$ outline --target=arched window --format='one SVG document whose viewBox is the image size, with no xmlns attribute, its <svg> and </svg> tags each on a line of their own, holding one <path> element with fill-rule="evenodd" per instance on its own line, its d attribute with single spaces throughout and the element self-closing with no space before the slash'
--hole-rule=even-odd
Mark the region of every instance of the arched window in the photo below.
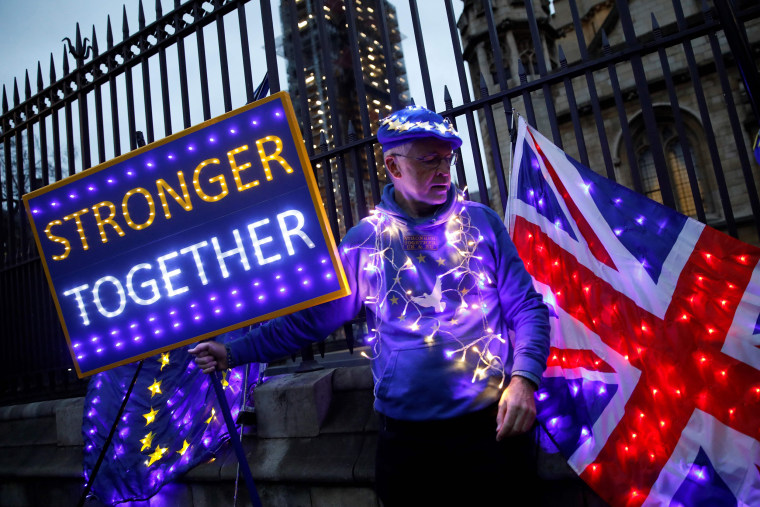
<svg viewBox="0 0 760 507">
<path fill-rule="evenodd" d="M 696 186 L 706 217 L 714 214 L 713 202 L 708 181 L 699 147 L 704 145 L 704 135 L 698 122 L 683 112 L 686 139 L 684 144 L 678 135 L 672 111 L 659 107 L 656 111 L 657 132 L 664 151 L 670 187 L 673 193 L 678 211 L 687 216 L 698 217 L 697 206 L 689 176 L 689 164 L 693 167 Z M 649 139 L 643 120 L 640 116 L 632 122 L 630 131 L 639 172 L 642 193 L 651 199 L 663 203 L 662 190 L 655 166 Z M 621 165 L 618 175 L 620 182 L 631 188 L 635 188 L 626 154 L 625 144 L 621 143 L 619 149 Z"/>
</svg>

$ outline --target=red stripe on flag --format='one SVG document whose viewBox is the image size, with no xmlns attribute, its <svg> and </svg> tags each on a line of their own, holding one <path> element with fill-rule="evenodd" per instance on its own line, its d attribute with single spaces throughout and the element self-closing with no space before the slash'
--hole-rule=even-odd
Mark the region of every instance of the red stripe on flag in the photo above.
<svg viewBox="0 0 760 507">
<path fill-rule="evenodd" d="M 598 238 L 593 229 L 572 199 L 557 174 L 554 168 L 545 155 L 535 138 L 529 130 L 527 130 L 534 142 L 537 152 L 542 159 L 557 189 L 561 195 L 567 207 L 581 234 L 587 242 L 590 251 L 599 261 L 616 270 L 618 270 L 612 259 Z"/>
<path fill-rule="evenodd" d="M 584 368 L 591 371 L 597 371 L 607 373 L 614 373 L 615 371 L 612 367 L 597 355 L 594 351 L 587 349 L 580 350 L 578 349 L 559 349 L 551 346 L 549 357 L 547 361 L 547 367 L 558 366 L 564 369 Z"/>
</svg>

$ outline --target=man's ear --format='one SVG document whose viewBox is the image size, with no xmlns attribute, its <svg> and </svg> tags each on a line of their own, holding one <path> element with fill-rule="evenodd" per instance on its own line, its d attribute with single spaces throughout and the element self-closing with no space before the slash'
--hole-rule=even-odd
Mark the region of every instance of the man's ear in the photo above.
<svg viewBox="0 0 760 507">
<path fill-rule="evenodd" d="M 391 176 L 391 177 L 396 179 L 401 177 L 401 172 L 396 162 L 396 158 L 391 155 L 387 155 L 384 159 L 386 169 Z"/>
</svg>

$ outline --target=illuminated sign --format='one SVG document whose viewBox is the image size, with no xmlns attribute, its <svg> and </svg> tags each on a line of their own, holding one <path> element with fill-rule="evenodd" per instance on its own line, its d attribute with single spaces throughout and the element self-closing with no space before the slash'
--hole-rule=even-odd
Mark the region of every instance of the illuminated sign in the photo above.
<svg viewBox="0 0 760 507">
<path fill-rule="evenodd" d="M 344 296 L 349 291 L 288 95 L 280 92 L 24 196 L 24 202 L 78 375 L 82 377 L 243 326 Z"/>
</svg>

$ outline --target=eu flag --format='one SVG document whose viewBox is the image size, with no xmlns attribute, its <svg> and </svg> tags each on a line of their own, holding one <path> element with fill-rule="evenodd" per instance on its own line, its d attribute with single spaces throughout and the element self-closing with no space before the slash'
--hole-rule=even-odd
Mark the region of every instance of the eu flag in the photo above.
<svg viewBox="0 0 760 507">
<path fill-rule="evenodd" d="M 122 502 L 148 499 L 157 493 L 163 485 L 177 478 L 198 464 L 213 460 L 215 453 L 229 438 L 210 379 L 197 368 L 186 346 L 178 349 L 146 359 L 104 459 L 93 483 L 92 492 L 103 502 L 111 505 Z M 134 363 L 96 374 L 90 381 L 86 397 L 82 430 L 85 444 L 84 473 L 88 480 L 105 441 L 116 418 L 120 406 L 137 367 Z M 224 372 L 222 382 L 233 417 L 237 417 L 243 393 L 243 367 Z"/>
</svg>

